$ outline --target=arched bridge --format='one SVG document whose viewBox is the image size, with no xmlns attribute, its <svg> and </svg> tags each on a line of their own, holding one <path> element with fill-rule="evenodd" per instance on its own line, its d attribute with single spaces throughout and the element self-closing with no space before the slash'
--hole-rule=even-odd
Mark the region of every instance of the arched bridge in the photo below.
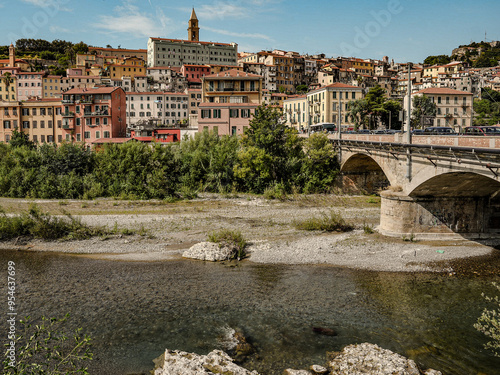
<svg viewBox="0 0 500 375">
<path fill-rule="evenodd" d="M 364 191 L 369 193 L 381 190 L 381 219 L 379 228 L 382 233 L 395 236 L 434 237 L 440 238 L 445 234 L 456 234 L 468 238 L 485 238 L 500 237 L 500 148 L 474 147 L 447 145 L 415 144 L 367 140 L 337 139 L 333 141 L 338 146 L 343 187 L 347 189 Z"/>
</svg>

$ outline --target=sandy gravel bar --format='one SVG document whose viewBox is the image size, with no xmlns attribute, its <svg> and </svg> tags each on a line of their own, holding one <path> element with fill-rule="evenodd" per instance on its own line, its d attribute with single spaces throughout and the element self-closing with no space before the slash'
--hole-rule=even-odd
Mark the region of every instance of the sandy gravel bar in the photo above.
<svg viewBox="0 0 500 375">
<path fill-rule="evenodd" d="M 43 241 L 35 240 L 26 242 L 21 239 L 0 243 L 0 248 L 30 251 L 49 251 L 123 261 L 160 261 L 181 258 L 182 252 L 197 242 L 206 241 L 210 232 L 225 229 L 239 230 L 248 242 L 250 256 L 246 261 L 262 263 L 303 264 L 328 264 L 336 266 L 382 271 L 427 271 L 454 272 L 449 268 L 431 266 L 430 262 L 489 255 L 498 252 L 492 246 L 462 239 L 443 241 L 420 241 L 412 242 L 407 239 L 386 237 L 376 233 L 368 234 L 363 230 L 363 226 L 377 227 L 380 213 L 379 197 L 322 195 L 312 196 L 292 196 L 283 201 L 264 199 L 260 197 L 239 195 L 235 196 L 202 195 L 197 199 L 171 203 L 160 201 L 121 201 L 117 200 L 71 201 L 0 199 L 0 206 L 10 214 L 18 213 L 35 203 L 44 211 L 57 215 L 63 211 L 68 212 L 90 225 L 107 227 L 115 230 L 118 234 L 81 241 Z M 348 221 L 355 225 L 355 231 L 343 233 L 310 232 L 294 229 L 295 221 L 330 213 L 333 209 L 338 212 Z M 140 231 L 142 235 L 120 235 L 126 229 Z"/>
</svg>

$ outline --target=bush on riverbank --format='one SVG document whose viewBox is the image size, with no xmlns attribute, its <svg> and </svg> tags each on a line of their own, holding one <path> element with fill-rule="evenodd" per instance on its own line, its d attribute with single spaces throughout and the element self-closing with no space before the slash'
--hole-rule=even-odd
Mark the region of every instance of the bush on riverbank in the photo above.
<svg viewBox="0 0 500 375">
<path fill-rule="evenodd" d="M 320 193 L 332 191 L 339 167 L 333 147 L 324 134 L 315 134 L 306 139 L 299 137 L 297 131 L 286 126 L 281 119 L 282 113 L 274 108 L 262 106 L 257 109 L 248 129 L 242 137 L 222 136 L 204 131 L 180 143 L 164 145 L 159 144 L 149 145 L 138 142 L 128 142 L 124 144 L 107 144 L 91 153 L 83 144 L 42 145 L 37 148 L 25 142 L 15 142 L 11 144 L 0 144 L 0 196 L 16 198 L 71 199 L 91 199 L 99 197 L 110 197 L 126 199 L 162 199 L 174 197 L 192 198 L 199 192 L 229 193 L 234 192 L 267 194 L 271 197 L 283 198 L 290 193 Z"/>
<path fill-rule="evenodd" d="M 228 259 L 236 259 L 240 260 L 246 257 L 245 248 L 247 244 L 241 233 L 242 232 L 225 229 L 224 230 L 216 231 L 208 235 L 208 241 L 219 244 L 219 247 L 223 247 L 226 246 L 233 249 L 232 253 Z"/>
<path fill-rule="evenodd" d="M 36 205 L 32 205 L 28 212 L 23 212 L 19 215 L 13 216 L 7 216 L 0 207 L 0 240 L 10 240 L 18 237 L 37 238 L 47 240 L 62 239 L 60 238 L 77 240 L 86 239 L 95 236 L 101 236 L 107 234 L 106 230 L 102 228 L 92 227 L 85 225 L 79 220 L 67 214 L 65 218 L 58 218 L 42 212 Z"/>
<path fill-rule="evenodd" d="M 339 212 L 333 210 L 328 214 L 323 212 L 320 217 L 314 217 L 300 221 L 296 220 L 293 223 L 296 229 L 311 231 L 326 231 L 331 232 L 336 231 L 343 232 L 350 231 L 354 228 L 352 224 L 346 222 Z"/>
</svg>

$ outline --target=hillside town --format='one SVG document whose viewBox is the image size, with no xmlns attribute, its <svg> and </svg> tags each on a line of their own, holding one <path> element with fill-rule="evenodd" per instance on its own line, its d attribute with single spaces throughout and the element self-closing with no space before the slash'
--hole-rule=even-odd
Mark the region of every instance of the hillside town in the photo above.
<svg viewBox="0 0 500 375">
<path fill-rule="evenodd" d="M 442 64 L 400 63 L 386 57 L 380 60 L 345 57 L 330 58 L 324 55 L 302 55 L 293 51 L 276 50 L 251 53 L 238 51 L 237 43 L 204 42 L 200 38 L 200 27 L 196 12 L 192 8 L 186 40 L 150 37 L 146 49 L 136 49 L 89 47 L 86 53 L 75 53 L 74 60 L 62 75 L 51 74 L 47 68 L 34 69 L 32 62 L 16 56 L 16 46 L 9 45 L 9 59 L 0 60 L 0 142 L 9 142 L 14 129 L 25 132 L 34 143 L 82 142 L 89 147 L 105 143 L 123 143 L 132 140 L 143 142 L 175 142 L 190 134 L 207 129 L 222 135 L 242 135 L 257 107 L 264 104 L 281 109 L 285 123 L 301 132 L 309 131 L 315 124 L 332 123 L 346 131 L 359 129 L 359 125 L 349 113 L 349 102 L 363 99 L 371 88 L 381 87 L 387 100 L 393 100 L 402 103 L 411 80 L 412 95 L 426 95 L 436 104 L 437 112 L 426 125 L 453 127 L 457 131 L 474 124 L 473 101 L 481 99 L 482 89 L 500 90 L 500 66 L 475 68 L 464 57 L 481 51 L 481 47 L 458 47 L 451 54 L 458 60 Z M 393 112 L 394 121 L 390 127 L 401 128 L 401 116 Z M 368 127 L 387 127 L 387 124 L 377 123 Z M 498 47 L 500 42 L 490 42 L 490 47 Z"/>
</svg>

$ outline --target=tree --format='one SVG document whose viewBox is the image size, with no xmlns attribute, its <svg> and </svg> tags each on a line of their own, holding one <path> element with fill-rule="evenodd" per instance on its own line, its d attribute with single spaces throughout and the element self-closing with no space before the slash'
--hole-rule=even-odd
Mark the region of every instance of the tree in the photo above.
<svg viewBox="0 0 500 375">
<path fill-rule="evenodd" d="M 306 93 L 308 90 L 308 86 L 306 85 L 298 85 L 296 88 L 296 93 L 299 94 Z"/>
<path fill-rule="evenodd" d="M 35 149 L 36 147 L 35 143 L 33 141 L 29 140 L 29 135 L 23 132 L 19 132 L 17 129 L 13 129 L 11 137 L 9 143 L 13 148 L 22 147 L 24 146 L 30 149 Z"/>
<path fill-rule="evenodd" d="M 367 127 L 368 117 L 370 110 L 367 99 L 360 99 L 358 100 L 350 101 L 347 106 L 348 108 L 348 115 L 351 121 L 355 122 L 355 128 L 356 130 L 361 127 L 363 128 Z"/>
<path fill-rule="evenodd" d="M 10 103 L 10 97 L 9 88 L 12 82 L 11 73 L 9 72 L 7 72 L 3 74 L 2 80 L 5 86 L 7 94 L 7 99 Z"/>
<path fill-rule="evenodd" d="M 385 123 L 388 128 L 395 129 L 401 129 L 401 123 L 399 119 L 399 114 L 402 109 L 402 105 L 400 101 L 392 100 L 387 100 L 383 105 L 385 112 L 382 118 L 382 122 Z"/>
<path fill-rule="evenodd" d="M 385 109 L 384 105 L 387 99 L 386 94 L 386 90 L 378 85 L 371 88 L 367 94 L 366 93 L 365 100 L 367 101 L 370 113 L 370 128 L 375 128 L 378 126 L 377 123 L 382 117 L 387 114 L 387 110 Z M 375 121 L 371 121 L 373 117 Z"/>
<path fill-rule="evenodd" d="M 436 104 L 433 102 L 431 98 L 424 95 L 418 95 L 414 97 L 412 103 L 411 124 L 412 128 L 421 128 L 424 116 L 436 116 L 437 108 Z"/>
<path fill-rule="evenodd" d="M 256 109 L 254 116 L 250 121 L 249 127 L 245 129 L 245 133 L 241 140 L 241 149 L 238 153 L 238 160 L 234 168 L 235 175 L 239 180 L 240 186 L 254 192 L 262 193 L 264 189 L 274 183 L 285 184 L 289 189 L 295 175 L 300 172 L 300 160 L 303 156 L 302 142 L 298 135 L 297 131 L 286 126 L 282 119 L 282 112 L 276 108 L 265 106 L 261 106 Z"/>
<path fill-rule="evenodd" d="M 424 64 L 431 65 L 440 65 L 447 64 L 451 62 L 451 58 L 449 56 L 445 55 L 438 55 L 436 56 L 429 56 L 424 60 Z"/>
<path fill-rule="evenodd" d="M 87 53 L 89 49 L 87 44 L 82 41 L 72 46 L 75 54 L 83 54 Z"/>
</svg>

